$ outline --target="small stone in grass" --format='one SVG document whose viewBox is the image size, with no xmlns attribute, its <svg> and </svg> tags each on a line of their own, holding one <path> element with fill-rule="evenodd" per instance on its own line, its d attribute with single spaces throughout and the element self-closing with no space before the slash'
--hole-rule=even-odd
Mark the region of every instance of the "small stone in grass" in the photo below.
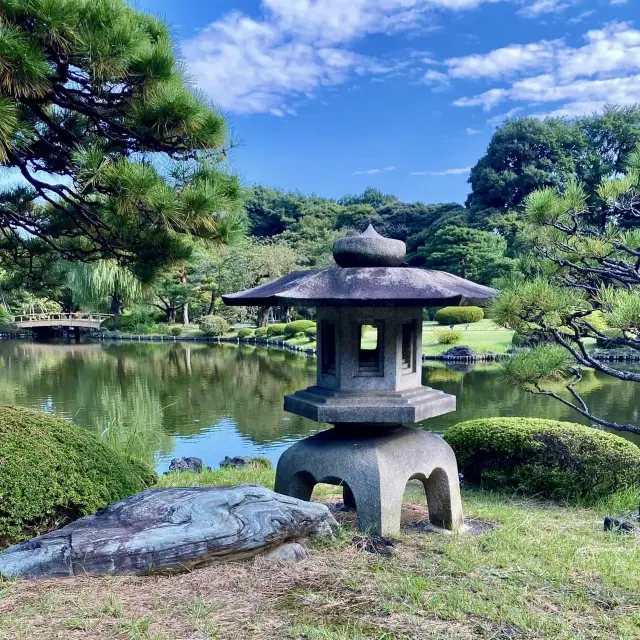
<svg viewBox="0 0 640 640">
<path fill-rule="evenodd" d="M 604 531 L 615 531 L 621 533 L 625 532 L 628 533 L 633 532 L 637 530 L 635 526 L 628 522 L 621 520 L 609 517 L 605 517 L 604 522 Z"/>
<path fill-rule="evenodd" d="M 178 458 L 172 459 L 169 468 L 169 472 L 194 472 L 199 473 L 203 471 L 204 467 L 202 459 L 195 457 L 184 457 L 182 458 Z"/>
</svg>

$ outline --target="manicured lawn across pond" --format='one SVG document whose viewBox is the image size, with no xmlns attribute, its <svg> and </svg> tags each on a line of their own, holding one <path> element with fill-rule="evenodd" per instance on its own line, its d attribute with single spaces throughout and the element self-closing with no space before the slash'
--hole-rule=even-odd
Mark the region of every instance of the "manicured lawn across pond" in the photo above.
<svg viewBox="0 0 640 640">
<path fill-rule="evenodd" d="M 295 566 L 272 566 L 259 559 L 198 569 L 182 575 L 110 578 L 73 578 L 55 581 L 6 583 L 0 586 L 0 640 L 28 640 L 43 638 L 138 638 L 142 639 L 213 638 L 228 640 L 370 640 L 529 638 L 640 638 L 640 547 L 635 536 L 602 531 L 602 517 L 610 511 L 637 508 L 637 496 L 629 494 L 595 508 L 564 507 L 529 499 L 470 490 L 462 492 L 466 516 L 493 525 L 481 535 L 453 536 L 420 532 L 421 521 L 427 517 L 423 494 L 411 485 L 405 496 L 405 529 L 388 558 L 365 550 L 360 535 L 351 526 L 353 515 L 336 513 L 344 524 L 335 540 L 312 544 L 309 557 Z M 259 482 L 272 486 L 273 471 L 264 468 L 163 476 L 161 485 L 228 484 Z M 336 502 L 335 488 L 321 486 L 314 496 L 319 500 Z"/>
<path fill-rule="evenodd" d="M 503 353 L 512 347 L 511 343 L 514 332 L 500 327 L 491 320 L 484 320 L 468 325 L 456 325 L 455 329 L 462 334 L 461 340 L 454 345 L 438 344 L 436 331 L 449 329 L 434 322 L 423 322 L 423 355 L 439 355 L 453 346 L 467 346 L 479 353 L 492 352 Z M 289 344 L 306 348 L 315 348 L 315 342 L 311 341 L 306 338 L 294 338 L 286 341 Z M 375 346 L 375 330 L 370 330 L 364 334 L 363 344 L 372 348 Z M 284 339 L 283 335 L 275 339 Z"/>
<path fill-rule="evenodd" d="M 466 325 L 456 325 L 455 330 L 460 331 L 462 335 L 461 340 L 455 345 L 445 345 L 437 343 L 436 331 L 448 328 L 433 322 L 423 322 L 423 354 L 428 355 L 437 355 L 442 353 L 453 346 L 468 346 L 478 353 L 491 352 L 503 353 L 510 349 L 514 332 L 498 326 L 491 320 L 485 319 L 478 322 Z"/>
</svg>

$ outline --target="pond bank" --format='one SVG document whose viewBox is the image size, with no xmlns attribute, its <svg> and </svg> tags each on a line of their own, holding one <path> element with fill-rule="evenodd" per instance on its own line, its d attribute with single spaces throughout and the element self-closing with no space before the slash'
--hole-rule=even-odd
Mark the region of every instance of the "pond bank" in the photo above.
<svg viewBox="0 0 640 640">
<path fill-rule="evenodd" d="M 142 335 L 126 334 L 114 334 L 104 335 L 100 333 L 86 335 L 89 339 L 103 342 L 113 341 L 132 342 L 175 343 L 219 343 L 240 344 L 282 349 L 303 355 L 316 357 L 317 352 L 316 348 L 308 348 L 282 340 L 263 338 L 214 337 L 196 336 Z M 442 354 L 422 354 L 422 361 L 440 361 L 458 363 L 485 363 L 498 362 L 510 357 L 511 353 L 477 353 L 472 357 L 463 356 L 459 357 L 446 357 Z M 591 353 L 596 360 L 604 362 L 616 362 L 635 363 L 640 362 L 640 352 L 610 350 L 612 351 L 597 350 Z M 29 334 L 21 333 L 0 333 L 0 340 L 19 339 L 33 339 Z M 458 346 L 467 346 L 463 344 Z"/>
</svg>

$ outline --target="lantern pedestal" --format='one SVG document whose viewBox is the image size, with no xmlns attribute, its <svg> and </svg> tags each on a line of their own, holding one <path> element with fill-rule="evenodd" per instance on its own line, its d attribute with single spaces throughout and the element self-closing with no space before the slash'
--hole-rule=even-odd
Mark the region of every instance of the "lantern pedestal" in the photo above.
<svg viewBox="0 0 640 640">
<path fill-rule="evenodd" d="M 356 508 L 361 529 L 382 536 L 396 536 L 400 530 L 401 508 L 404 491 L 409 480 L 420 480 L 424 485 L 430 521 L 434 525 L 453 530 L 459 529 L 463 522 L 457 463 L 453 451 L 445 441 L 436 435 L 419 429 L 401 426 L 384 428 L 379 425 L 348 424 L 341 425 L 302 440 L 284 452 L 277 466 L 275 491 L 304 500 L 310 500 L 315 484 L 322 483 L 343 486 L 344 504 Z"/>
</svg>

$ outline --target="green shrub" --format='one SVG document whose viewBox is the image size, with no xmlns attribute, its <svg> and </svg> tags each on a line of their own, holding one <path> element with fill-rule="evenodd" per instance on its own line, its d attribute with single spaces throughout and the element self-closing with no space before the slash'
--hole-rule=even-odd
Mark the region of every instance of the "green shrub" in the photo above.
<svg viewBox="0 0 640 640">
<path fill-rule="evenodd" d="M 462 338 L 462 332 L 458 330 L 452 329 L 447 329 L 445 330 L 435 330 L 434 332 L 436 339 L 439 344 L 455 344 L 459 342 Z"/>
<path fill-rule="evenodd" d="M 127 333 L 143 334 L 150 333 L 155 322 L 155 314 L 136 311 L 119 317 L 119 321 L 118 330 Z M 114 318 L 108 318 L 101 325 L 110 330 L 114 330 Z"/>
<path fill-rule="evenodd" d="M 284 323 L 276 323 L 268 326 L 266 335 L 269 337 L 281 336 L 284 335 L 285 329 L 287 325 Z"/>
<path fill-rule="evenodd" d="M 464 307 L 446 307 L 441 309 L 436 312 L 435 317 L 436 322 L 441 325 L 445 325 L 468 324 L 478 322 L 484 318 L 484 312 L 482 308 L 475 306 L 468 306 Z"/>
<path fill-rule="evenodd" d="M 578 424 L 531 418 L 489 418 L 469 421 L 457 424 L 445 432 L 445 439 L 455 451 L 460 471 L 470 483 L 493 489 L 506 489 L 561 500 L 593 500 L 619 490 L 636 486 L 640 480 L 640 447 L 619 436 Z"/>
<path fill-rule="evenodd" d="M 314 325 L 314 327 L 308 329 L 304 331 L 305 336 L 311 341 L 315 341 L 317 338 L 317 329 Z"/>
<path fill-rule="evenodd" d="M 238 337 L 241 339 L 246 339 L 254 336 L 254 330 L 250 328 L 244 327 L 246 328 L 241 328 L 238 332 Z"/>
<path fill-rule="evenodd" d="M 158 335 L 171 335 L 171 328 L 167 324 L 161 323 L 155 323 L 151 328 L 151 333 Z"/>
<path fill-rule="evenodd" d="M 257 327 L 255 331 L 255 336 L 258 338 L 263 338 L 267 336 L 268 330 L 266 327 Z"/>
<path fill-rule="evenodd" d="M 230 327 L 227 321 L 222 317 L 214 315 L 203 316 L 200 320 L 199 328 L 206 336 L 213 337 L 218 337 L 222 336 L 230 330 Z"/>
<path fill-rule="evenodd" d="M 316 323 L 310 320 L 296 320 L 296 321 L 289 323 L 285 326 L 284 334 L 289 338 L 293 337 L 299 333 L 304 333 L 308 329 L 315 328 Z"/>
<path fill-rule="evenodd" d="M 170 328 L 170 335 L 177 337 L 181 335 L 182 333 L 182 327 L 178 326 L 175 326 Z"/>
<path fill-rule="evenodd" d="M 5 546 L 58 527 L 144 489 L 156 482 L 155 473 L 143 463 L 124 457 L 106 445 L 93 433 L 64 420 L 47 414 L 21 408 L 0 405 L 0 549 Z"/>
</svg>

